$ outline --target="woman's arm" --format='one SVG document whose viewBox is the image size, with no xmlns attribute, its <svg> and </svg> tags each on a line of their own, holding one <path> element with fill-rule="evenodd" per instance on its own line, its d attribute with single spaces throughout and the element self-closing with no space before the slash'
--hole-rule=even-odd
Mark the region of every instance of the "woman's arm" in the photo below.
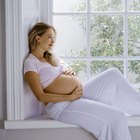
<svg viewBox="0 0 140 140">
<path fill-rule="evenodd" d="M 81 94 L 82 96 L 82 91 L 80 90 L 78 90 L 80 89 L 76 87 L 71 94 L 72 95 L 61 95 L 47 92 L 47 93 L 44 92 L 42 88 L 39 80 L 39 76 L 36 72 L 30 71 L 28 72 L 27 73 L 26 71 L 25 78 L 27 81 L 31 89 L 38 100 L 44 103 L 54 102 L 69 101 L 74 100 L 78 98 L 80 98 Z"/>
<path fill-rule="evenodd" d="M 50 93 L 46 93 L 41 95 L 40 101 L 44 103 L 55 102 L 70 101 L 76 100 L 77 99 L 81 97 L 83 93 L 82 89 L 81 91 L 77 86 L 70 95 L 64 95 L 56 94 L 52 93 L 54 94 Z M 46 100 L 47 99 L 49 100 Z"/>
</svg>

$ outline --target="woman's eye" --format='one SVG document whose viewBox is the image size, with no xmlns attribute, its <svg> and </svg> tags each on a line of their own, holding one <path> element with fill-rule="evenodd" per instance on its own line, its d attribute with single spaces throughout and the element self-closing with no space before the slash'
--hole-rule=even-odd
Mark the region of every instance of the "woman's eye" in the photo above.
<svg viewBox="0 0 140 140">
<path fill-rule="evenodd" d="M 55 40 L 55 37 L 49 36 L 47 37 L 50 39 Z"/>
<path fill-rule="evenodd" d="M 47 37 L 51 39 L 53 37 L 49 36 Z"/>
</svg>

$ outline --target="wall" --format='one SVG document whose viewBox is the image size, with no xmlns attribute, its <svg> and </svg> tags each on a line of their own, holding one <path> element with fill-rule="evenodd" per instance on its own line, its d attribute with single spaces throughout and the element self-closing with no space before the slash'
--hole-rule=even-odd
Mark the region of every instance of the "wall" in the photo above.
<svg viewBox="0 0 140 140">
<path fill-rule="evenodd" d="M 23 59 L 27 56 L 29 50 L 28 49 L 28 32 L 31 27 L 37 22 L 40 20 L 40 0 L 31 0 L 29 4 L 28 0 L 22 0 L 22 32 L 22 45 L 21 43 L 23 50 L 22 48 L 22 52 L 20 58 Z M 36 116 L 34 115 L 39 115 L 42 111 L 42 104 L 38 102 L 28 86 L 26 82 L 21 79 L 20 83 L 22 83 L 23 91 L 20 92 L 20 94 L 23 93 L 23 106 L 22 110 L 23 114 L 21 118 L 25 119 L 29 117 Z"/>
<path fill-rule="evenodd" d="M 6 71 L 5 64 L 5 12 L 4 12 L 5 10 L 4 5 L 5 7 L 4 0 L 0 0 L 0 121 L 2 125 L 4 123 L 2 123 L 3 121 L 2 120 L 6 118 L 6 74 L 5 69 Z"/>
</svg>

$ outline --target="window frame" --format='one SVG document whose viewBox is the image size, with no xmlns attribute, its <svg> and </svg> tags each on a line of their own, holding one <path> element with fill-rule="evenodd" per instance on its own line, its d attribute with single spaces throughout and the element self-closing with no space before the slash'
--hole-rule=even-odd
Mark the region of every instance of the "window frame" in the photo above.
<svg viewBox="0 0 140 140">
<path fill-rule="evenodd" d="M 23 86 L 22 88 L 21 81 L 19 80 L 24 79 L 21 77 L 23 77 L 20 71 L 22 71 L 21 65 L 22 63 L 21 57 L 22 51 L 23 50 L 18 47 L 21 46 L 22 46 L 22 40 L 21 36 L 22 36 L 20 31 L 22 31 L 21 18 L 21 1 L 13 0 L 14 1 L 6 0 L 5 3 L 6 22 L 6 84 L 7 90 L 6 88 L 7 94 L 7 120 L 13 120 L 22 119 L 22 111 L 21 113 L 23 103 L 22 100 L 22 96 L 23 94 L 21 93 Z M 17 69 L 18 67 L 19 71 Z M 13 81 L 14 79 L 14 83 Z"/>
<path fill-rule="evenodd" d="M 67 60 L 87 60 L 85 61 L 89 62 L 87 66 L 87 77 L 89 78 L 91 77 L 90 72 L 90 66 L 89 66 L 91 61 L 98 60 L 118 60 L 123 61 L 123 71 L 124 77 L 126 77 L 127 79 L 128 73 L 128 61 L 131 60 L 140 60 L 140 56 L 129 56 L 128 53 L 128 21 L 127 16 L 130 15 L 140 15 L 140 11 L 128 11 L 128 9 L 127 5 L 128 1 L 127 0 L 123 0 L 123 11 L 98 11 L 92 12 L 88 9 L 90 9 L 90 0 L 87 0 L 87 11 L 85 12 L 70 12 L 66 13 L 58 12 L 53 12 L 53 3 L 54 1 L 49 0 L 50 2 L 50 7 L 51 7 L 48 15 L 50 16 L 50 23 L 53 24 L 53 16 L 60 15 L 77 15 L 82 14 L 86 15 L 87 21 L 86 20 L 87 32 L 87 56 L 85 57 L 77 57 L 79 58 L 71 57 L 63 57 L 63 56 L 60 58 Z M 123 39 L 124 43 L 123 47 L 124 49 L 123 55 L 121 56 L 96 56 L 92 57 L 90 54 L 90 36 L 89 34 L 90 30 L 88 25 L 90 25 L 90 15 L 119 15 L 123 16 L 124 23 L 123 25 L 124 35 Z"/>
</svg>

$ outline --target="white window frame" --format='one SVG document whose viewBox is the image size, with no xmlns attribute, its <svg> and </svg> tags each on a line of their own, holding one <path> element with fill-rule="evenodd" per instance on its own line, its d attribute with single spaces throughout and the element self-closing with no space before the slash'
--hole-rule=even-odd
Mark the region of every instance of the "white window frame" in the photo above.
<svg viewBox="0 0 140 140">
<path fill-rule="evenodd" d="M 21 18 L 21 1 L 15 0 L 9 1 L 11 0 L 7 0 L 5 1 L 6 17 L 6 78 L 7 96 L 7 120 L 14 120 L 21 119 L 22 114 L 21 112 L 23 103 L 22 102 L 22 93 L 19 92 L 23 91 L 22 88 L 20 81 L 20 80 L 23 77 L 19 71 L 22 71 L 22 67 L 21 66 L 22 62 L 21 58 L 22 50 L 19 46 L 22 46 L 22 40 L 21 36 L 22 36 L 20 31 L 22 31 Z"/>
<path fill-rule="evenodd" d="M 7 100 L 7 117 L 4 123 L 5 130 L 6 129 L 26 129 L 33 128 L 31 129 L 40 128 L 60 128 L 67 127 L 65 128 L 73 127 L 77 127 L 76 125 L 72 125 L 56 121 L 51 120 L 47 120 L 42 116 L 37 117 L 26 120 L 23 120 L 22 108 L 24 104 L 23 101 L 23 86 L 21 81 L 23 78 L 22 72 L 23 66 L 22 67 L 23 60 L 22 47 L 18 47 L 23 45 L 22 44 L 22 23 L 22 18 L 21 7 L 22 1 L 20 0 L 5 0 L 6 18 L 6 74 Z M 140 120 L 139 116 L 134 118 L 129 118 L 128 121 L 129 126 L 140 126 Z M 44 16 L 46 16 L 46 12 L 48 12 L 47 17 L 48 18 L 44 17 L 44 22 L 45 20 L 49 23 L 52 23 L 52 18 L 49 12 L 44 10 L 41 12 L 45 12 Z M 51 7 L 50 6 L 51 0 L 47 0 L 46 3 L 51 10 L 53 8 Z M 45 9 L 47 9 L 46 7 L 45 5 Z"/>
<path fill-rule="evenodd" d="M 123 73 L 126 78 L 128 75 L 128 60 L 140 60 L 140 56 L 128 56 L 128 30 L 127 26 L 128 24 L 127 15 L 132 15 L 139 14 L 140 16 L 140 12 L 136 11 L 137 12 L 128 12 L 127 9 L 127 5 L 128 1 L 127 0 L 123 0 L 124 7 L 124 11 L 117 11 L 109 12 L 105 11 L 97 12 L 99 11 L 91 12 L 89 11 L 90 7 L 89 5 L 90 1 L 91 0 L 87 0 L 87 12 L 84 12 L 80 13 L 82 16 L 82 14 L 86 15 L 87 19 L 87 24 L 86 22 L 87 28 L 87 56 L 82 58 L 83 57 L 78 58 L 70 57 L 61 57 L 64 58 L 66 61 L 66 59 L 77 60 L 87 60 L 85 61 L 89 62 L 87 66 L 87 77 L 89 78 L 91 77 L 90 72 L 90 66 L 89 66 L 91 61 L 94 60 L 116 60 L 123 61 L 124 65 L 123 66 Z M 124 19 L 124 51 L 122 56 L 98 56 L 100 57 L 96 56 L 92 57 L 90 55 L 90 46 L 89 42 L 90 38 L 89 34 L 90 30 L 88 24 L 89 26 L 90 20 L 89 16 L 90 14 L 97 15 L 122 15 Z M 66 13 L 57 13 L 53 12 L 53 1 L 49 0 L 50 2 L 50 6 L 51 11 L 48 11 L 50 16 L 50 23 L 53 24 L 53 19 L 52 17 L 56 15 L 70 15 L 72 14 L 79 15 L 79 13 L 78 12 Z"/>
</svg>

